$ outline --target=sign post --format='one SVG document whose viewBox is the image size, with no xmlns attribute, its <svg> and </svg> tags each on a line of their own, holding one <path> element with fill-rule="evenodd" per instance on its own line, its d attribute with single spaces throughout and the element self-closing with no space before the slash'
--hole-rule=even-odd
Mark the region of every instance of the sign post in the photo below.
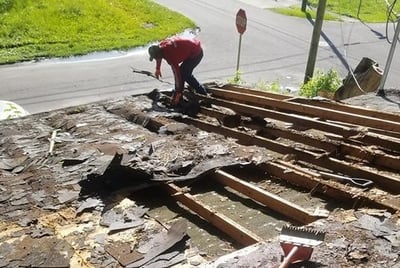
<svg viewBox="0 0 400 268">
<path fill-rule="evenodd" d="M 238 74 L 239 70 L 240 55 L 241 49 L 241 44 L 242 36 L 246 29 L 247 23 L 247 19 L 245 11 L 243 9 L 239 9 L 239 10 L 236 15 L 236 27 L 239 34 L 239 43 L 237 61 L 236 72 L 235 77 L 235 81 L 239 80 Z"/>
</svg>

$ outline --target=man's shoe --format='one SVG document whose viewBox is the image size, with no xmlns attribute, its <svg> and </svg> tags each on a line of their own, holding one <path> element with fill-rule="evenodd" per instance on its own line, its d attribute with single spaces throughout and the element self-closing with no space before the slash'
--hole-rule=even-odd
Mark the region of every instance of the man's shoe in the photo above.
<svg viewBox="0 0 400 268">
<path fill-rule="evenodd" d="M 196 90 L 198 94 L 204 95 L 208 95 L 208 93 L 204 86 L 200 85 L 200 87 Z"/>
</svg>

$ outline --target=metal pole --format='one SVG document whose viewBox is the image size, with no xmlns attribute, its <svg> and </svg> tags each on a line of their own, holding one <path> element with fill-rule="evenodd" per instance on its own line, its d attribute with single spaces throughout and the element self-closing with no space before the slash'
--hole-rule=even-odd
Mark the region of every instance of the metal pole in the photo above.
<svg viewBox="0 0 400 268">
<path fill-rule="evenodd" d="M 235 80 L 238 80 L 239 65 L 240 59 L 241 46 L 242 34 L 240 34 L 239 37 L 239 43 L 238 52 L 237 63 L 236 67 Z"/>
<path fill-rule="evenodd" d="M 400 32 L 400 16 L 397 20 L 397 23 L 394 36 L 386 63 L 384 71 L 383 76 L 378 87 L 377 95 L 380 96 L 384 96 L 385 94 L 383 89 L 385 84 L 390 67 L 395 49 L 396 45 L 398 41 L 398 37 Z"/>
</svg>

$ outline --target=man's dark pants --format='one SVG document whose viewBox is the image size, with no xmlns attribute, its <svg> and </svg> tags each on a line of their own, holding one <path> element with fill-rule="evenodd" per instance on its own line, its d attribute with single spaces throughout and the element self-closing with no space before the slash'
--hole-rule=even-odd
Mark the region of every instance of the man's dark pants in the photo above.
<svg viewBox="0 0 400 268">
<path fill-rule="evenodd" d="M 201 51 L 201 53 L 197 56 L 193 58 L 190 58 L 182 62 L 181 66 L 180 64 L 180 69 L 183 83 L 186 81 L 192 88 L 196 90 L 197 93 L 205 95 L 207 94 L 207 92 L 203 85 L 200 84 L 196 78 L 192 74 L 195 67 L 199 64 L 203 57 L 203 51 Z M 180 85 L 182 86 L 181 89 L 185 85 Z"/>
</svg>

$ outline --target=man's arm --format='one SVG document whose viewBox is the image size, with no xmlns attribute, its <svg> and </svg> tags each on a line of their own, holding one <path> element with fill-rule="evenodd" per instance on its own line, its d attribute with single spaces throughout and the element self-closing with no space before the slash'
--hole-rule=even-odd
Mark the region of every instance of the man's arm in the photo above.
<svg viewBox="0 0 400 268">
<path fill-rule="evenodd" d="M 160 79 L 158 78 L 162 77 L 161 70 L 160 72 L 162 58 L 157 58 L 156 61 L 156 69 L 154 74 L 157 79 Z"/>
<path fill-rule="evenodd" d="M 175 85 L 175 91 L 179 92 L 183 92 L 183 88 L 184 84 L 182 78 L 180 70 L 179 65 L 175 64 L 171 64 L 171 68 L 174 75 Z"/>
</svg>

